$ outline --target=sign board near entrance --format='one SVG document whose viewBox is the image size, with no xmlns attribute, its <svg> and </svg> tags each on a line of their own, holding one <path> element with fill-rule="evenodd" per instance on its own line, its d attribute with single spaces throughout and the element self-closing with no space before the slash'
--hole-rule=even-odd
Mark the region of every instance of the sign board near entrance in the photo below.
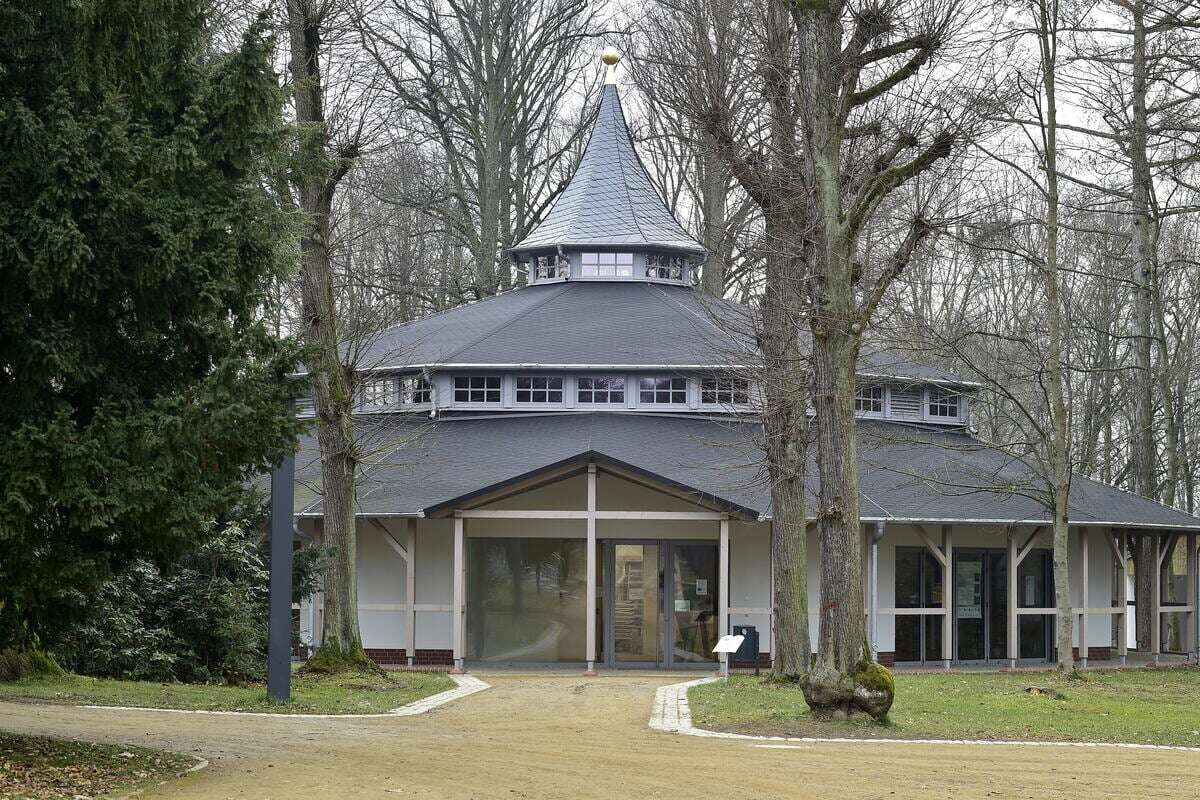
<svg viewBox="0 0 1200 800">
<path fill-rule="evenodd" d="M 737 652 L 745 638 L 743 635 L 724 635 L 719 640 L 711 652 L 718 654 L 725 653 L 730 654 Z"/>
</svg>

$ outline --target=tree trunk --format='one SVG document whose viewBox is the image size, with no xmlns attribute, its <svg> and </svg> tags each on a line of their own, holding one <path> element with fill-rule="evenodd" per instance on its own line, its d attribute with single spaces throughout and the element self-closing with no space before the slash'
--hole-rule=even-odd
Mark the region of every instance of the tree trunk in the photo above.
<svg viewBox="0 0 1200 800">
<path fill-rule="evenodd" d="M 807 605 L 807 538 L 805 480 L 807 472 L 807 370 L 799 344 L 799 327 L 803 312 L 799 290 L 802 277 L 797 268 L 801 262 L 790 230 L 795 221 L 776 211 L 767 216 L 766 284 L 761 304 L 762 316 L 759 339 L 764 361 L 763 391 L 765 403 L 763 421 L 768 473 L 771 485 L 773 514 L 772 537 L 775 675 L 792 677 L 804 674 L 809 667 L 811 649 Z"/>
<path fill-rule="evenodd" d="M 705 134 L 699 157 L 700 165 L 700 186 L 702 204 L 703 244 L 708 253 L 702 272 L 702 289 L 712 297 L 724 297 L 728 268 L 726 260 L 726 237 L 728 190 L 728 170 L 716 152 L 716 144 Z"/>
<path fill-rule="evenodd" d="M 358 622 L 356 564 L 355 483 L 358 461 L 351 414 L 353 389 L 350 370 L 342 365 L 330 249 L 330 216 L 336 179 L 326 154 L 327 137 L 321 79 L 321 21 L 307 0 L 288 0 L 290 56 L 297 122 L 299 126 L 302 170 L 296 180 L 301 209 L 305 216 L 301 244 L 302 273 L 301 300 L 306 339 L 311 348 L 310 373 L 314 392 L 318 440 L 322 457 L 323 543 L 332 553 L 324 574 L 324 616 L 320 652 L 336 666 L 340 661 L 366 665 Z"/>
<path fill-rule="evenodd" d="M 1133 369 L 1130 374 L 1134 385 L 1131 452 L 1133 487 L 1138 494 L 1152 499 L 1156 497 L 1154 432 L 1153 428 L 1152 319 L 1153 221 L 1150 210 L 1150 169 L 1148 160 L 1147 71 L 1146 51 L 1145 6 L 1143 0 L 1135 0 L 1130 7 L 1133 36 L 1132 63 L 1132 128 L 1130 141 L 1131 189 L 1133 200 L 1133 247 L 1134 259 L 1132 270 Z M 1136 587 L 1138 649 L 1148 653 L 1151 643 L 1151 625 L 1150 612 L 1153 572 L 1149 566 L 1153 560 L 1153 548 L 1149 537 L 1139 537 L 1136 560 L 1138 565 Z"/>
<path fill-rule="evenodd" d="M 1039 6 L 1041 16 L 1039 36 L 1041 50 L 1043 91 L 1045 95 L 1044 150 L 1046 181 L 1045 247 L 1042 275 L 1044 284 L 1048 352 L 1045 363 L 1045 382 L 1050 414 L 1051 433 L 1047 462 L 1052 508 L 1053 559 L 1057 617 L 1056 626 L 1057 661 L 1060 674 L 1074 673 L 1073 642 L 1074 619 L 1069 588 L 1069 498 L 1071 477 L 1069 432 L 1064 371 L 1065 345 L 1058 246 L 1060 194 L 1057 171 L 1057 108 L 1056 103 L 1057 17 L 1043 1 Z"/>
</svg>

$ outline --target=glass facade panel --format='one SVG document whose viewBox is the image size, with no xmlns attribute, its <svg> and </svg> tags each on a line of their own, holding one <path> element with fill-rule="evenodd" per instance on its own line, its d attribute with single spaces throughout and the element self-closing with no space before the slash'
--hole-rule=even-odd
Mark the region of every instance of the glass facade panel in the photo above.
<svg viewBox="0 0 1200 800">
<path fill-rule="evenodd" d="M 467 659 L 503 662 L 537 662 L 582 661 L 586 654 L 586 541 L 581 539 L 487 539 L 468 539 L 467 578 L 466 652 Z"/>
<path fill-rule="evenodd" d="M 942 567 L 926 547 L 897 547 L 895 551 L 895 608 L 940 608 L 943 600 L 942 583 Z M 895 615 L 895 658 L 899 662 L 942 661 L 942 615 Z"/>
<path fill-rule="evenodd" d="M 661 608 L 659 546 L 646 544 L 616 544 L 614 548 L 614 563 L 612 625 L 613 657 L 616 662 L 657 663 L 662 662 Z"/>
<path fill-rule="evenodd" d="M 717 591 L 717 549 L 710 544 L 698 545 L 672 544 L 674 592 L 672 596 L 674 641 L 673 657 L 676 662 L 711 662 L 716 660 L 711 651 L 718 639 Z"/>
</svg>

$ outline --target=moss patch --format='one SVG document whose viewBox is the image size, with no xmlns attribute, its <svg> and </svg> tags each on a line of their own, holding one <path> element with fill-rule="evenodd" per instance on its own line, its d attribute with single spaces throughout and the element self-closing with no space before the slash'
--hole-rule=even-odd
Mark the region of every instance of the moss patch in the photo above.
<svg viewBox="0 0 1200 800">
<path fill-rule="evenodd" d="M 194 760 L 182 755 L 134 747 L 104 745 L 49 738 L 0 733 L 0 798 L 27 798 L 41 800 L 64 798 L 94 797 L 128 792 L 175 777 L 194 765 Z"/>
<path fill-rule="evenodd" d="M 1052 674 L 990 673 L 902 674 L 894 676 L 896 696 L 887 725 L 857 718 L 843 722 L 813 720 L 799 686 L 742 676 L 693 688 L 689 693 L 693 723 L 702 728 L 762 735 L 881 738 L 939 738 L 1004 740 L 1125 742 L 1200 746 L 1200 668 L 1154 670 L 1122 670 L 1089 672 L 1085 681 L 1062 679 Z M 1044 690 L 1035 694 L 1026 690 L 1032 685 Z"/>
<path fill-rule="evenodd" d="M 100 679 L 71 675 L 32 678 L 0 684 L 0 699 L 78 705 L 110 705 L 199 710 L 342 714 L 381 713 L 454 687 L 453 681 L 442 673 L 376 672 L 366 673 L 343 672 L 336 675 L 299 674 L 293 676 L 292 702 L 279 704 L 268 698 L 264 685 L 256 684 L 242 686 L 165 683 Z"/>
</svg>

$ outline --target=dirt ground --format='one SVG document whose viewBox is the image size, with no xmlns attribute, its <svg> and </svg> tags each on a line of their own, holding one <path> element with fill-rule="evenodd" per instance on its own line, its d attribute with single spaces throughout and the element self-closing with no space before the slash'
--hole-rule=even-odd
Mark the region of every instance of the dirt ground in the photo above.
<svg viewBox="0 0 1200 800">
<path fill-rule="evenodd" d="M 562 674 L 480 673 L 494 687 L 421 716 L 378 719 L 303 719 L 194 715 L 0 703 L 0 729 L 143 745 L 196 754 L 211 760 L 211 767 L 145 796 L 177 798 L 435 798 L 687 798 L 722 795 L 750 798 L 1088 798 L 1195 798 L 1200 777 L 1200 753 L 1095 748 L 1041 748 L 871 744 L 849 745 L 825 744 L 764 747 L 745 741 L 716 740 L 652 732 L 647 725 L 656 686 L 681 680 L 680 675 L 620 674 L 589 678 Z"/>
</svg>

